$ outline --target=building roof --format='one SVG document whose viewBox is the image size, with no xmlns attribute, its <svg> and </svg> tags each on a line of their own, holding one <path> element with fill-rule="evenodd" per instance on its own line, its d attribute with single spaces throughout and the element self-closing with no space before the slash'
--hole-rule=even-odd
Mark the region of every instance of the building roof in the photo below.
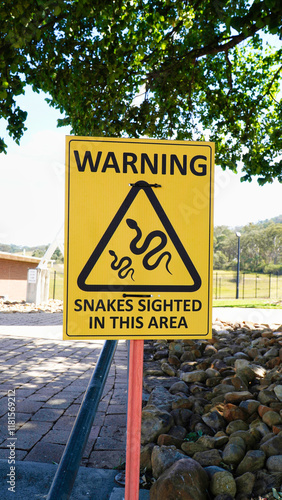
<svg viewBox="0 0 282 500">
<path fill-rule="evenodd" d="M 0 259 L 2 260 L 6 260 L 22 262 L 37 264 L 39 263 L 41 259 L 40 258 L 23 255 L 20 255 L 13 253 L 4 252 L 0 251 Z"/>
</svg>

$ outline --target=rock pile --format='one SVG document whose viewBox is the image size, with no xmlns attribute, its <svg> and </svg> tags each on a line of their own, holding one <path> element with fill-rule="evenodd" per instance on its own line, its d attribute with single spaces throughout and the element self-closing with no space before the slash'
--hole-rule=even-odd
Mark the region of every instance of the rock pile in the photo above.
<svg viewBox="0 0 282 500">
<path fill-rule="evenodd" d="M 59 300 L 54 300 L 50 299 L 48 302 L 36 305 L 31 303 L 27 303 L 24 301 L 19 302 L 17 301 L 11 301 L 0 299 L 0 312 L 3 313 L 41 313 L 39 312 L 52 313 L 63 312 L 63 301 Z"/>
<path fill-rule="evenodd" d="M 154 482 L 150 490 L 150 500 L 238 500 L 282 498 L 282 454 L 282 325 L 262 325 L 247 323 L 234 324 L 217 321 L 213 326 L 213 339 L 209 340 L 146 341 L 144 357 L 144 385 L 141 438 L 141 467 L 152 474 Z"/>
</svg>

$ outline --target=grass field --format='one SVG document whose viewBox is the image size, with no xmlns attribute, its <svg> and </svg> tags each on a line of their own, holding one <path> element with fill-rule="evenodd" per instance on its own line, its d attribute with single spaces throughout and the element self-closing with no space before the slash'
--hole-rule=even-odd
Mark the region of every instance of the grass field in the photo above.
<svg viewBox="0 0 282 500">
<path fill-rule="evenodd" d="M 236 274 L 232 271 L 214 271 L 213 280 L 213 306 L 218 307 L 248 307 L 271 308 L 282 308 L 282 276 L 272 276 L 260 274 L 252 274 L 240 275 L 239 290 L 239 299 L 236 299 Z M 50 272 L 50 280 L 49 297 L 61 300 L 63 300 L 63 279 L 62 266 L 56 270 L 56 276 L 52 268 Z M 54 276 L 55 276 L 55 288 L 54 285 Z"/>
<path fill-rule="evenodd" d="M 243 307 L 248 308 L 275 309 L 282 309 L 282 300 L 276 301 L 265 299 L 250 299 L 213 299 L 213 307 Z"/>
</svg>

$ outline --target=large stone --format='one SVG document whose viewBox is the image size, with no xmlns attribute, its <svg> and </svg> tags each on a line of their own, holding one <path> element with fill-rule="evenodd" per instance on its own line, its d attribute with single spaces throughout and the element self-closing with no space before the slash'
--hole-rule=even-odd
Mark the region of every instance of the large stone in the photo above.
<svg viewBox="0 0 282 500">
<path fill-rule="evenodd" d="M 230 355 L 232 351 L 230 347 L 224 347 L 220 349 L 219 349 L 217 353 L 217 356 L 215 356 L 219 359 L 224 359 L 229 355 Z"/>
<path fill-rule="evenodd" d="M 241 462 L 238 466 L 236 471 L 237 475 L 241 475 L 245 473 L 246 472 L 254 472 L 259 470 L 263 468 L 264 466 L 266 456 L 264 452 L 261 450 L 249 450 Z"/>
<path fill-rule="evenodd" d="M 282 401 L 282 385 L 281 384 L 277 385 L 274 389 L 274 392 L 276 396 L 279 400 L 280 401 Z"/>
<path fill-rule="evenodd" d="M 156 360 L 160 360 L 168 357 L 169 352 L 167 349 L 165 350 L 156 351 L 154 355 L 154 359 Z"/>
<path fill-rule="evenodd" d="M 266 464 L 267 469 L 271 472 L 280 472 L 281 474 L 282 468 L 282 454 L 280 455 L 276 455 L 272 456 L 267 459 Z"/>
<path fill-rule="evenodd" d="M 158 438 L 157 442 L 158 446 L 174 446 L 179 449 L 181 449 L 181 447 L 183 440 L 181 439 L 179 439 L 171 435 L 167 434 L 161 434 Z"/>
<path fill-rule="evenodd" d="M 265 494 L 275 488 L 278 490 L 280 489 L 280 474 L 273 474 L 269 472 L 265 472 L 264 470 L 262 471 L 258 471 L 256 474 L 256 479 L 252 493 L 252 496 L 255 498 L 261 496 L 265 498 Z"/>
<path fill-rule="evenodd" d="M 199 422 L 195 425 L 194 430 L 197 432 L 211 436 L 213 436 L 215 433 L 215 431 L 208 426 L 208 425 L 203 422 Z"/>
<path fill-rule="evenodd" d="M 236 369 L 236 375 L 239 377 L 247 384 L 251 382 L 256 378 L 256 374 L 255 373 L 251 368 L 250 366 L 246 366 L 241 368 L 240 367 L 237 371 Z"/>
<path fill-rule="evenodd" d="M 141 444 L 144 445 L 150 442 L 156 442 L 159 435 L 167 433 L 174 423 L 173 418 L 168 412 L 160 410 L 160 409 L 153 405 L 147 405 L 142 412 L 141 437 Z"/>
<path fill-rule="evenodd" d="M 175 425 L 180 426 L 187 428 L 189 424 L 191 418 L 193 414 L 193 412 L 191 410 L 183 408 L 177 408 L 179 409 L 172 410 L 170 413 L 174 420 L 175 424 Z"/>
<path fill-rule="evenodd" d="M 168 358 L 168 363 L 176 368 L 176 369 L 180 367 L 181 363 L 178 357 L 173 354 L 170 354 Z"/>
<path fill-rule="evenodd" d="M 189 458 L 185 458 L 176 462 L 162 474 L 150 489 L 150 500 L 207 500 L 208 477 L 204 469 L 194 460 Z"/>
<path fill-rule="evenodd" d="M 184 381 L 180 381 L 175 383 L 174 383 L 169 390 L 170 393 L 172 394 L 183 393 L 187 395 L 189 394 L 189 390 L 187 385 Z"/>
<path fill-rule="evenodd" d="M 230 422 L 226 428 L 226 434 L 232 434 L 232 433 L 240 430 L 244 430 L 244 431 L 248 430 L 249 426 L 247 423 L 242 420 L 238 419 L 239 420 L 234 420 Z"/>
<path fill-rule="evenodd" d="M 212 356 L 212 355 L 217 353 L 217 349 L 212 345 L 208 344 L 208 346 L 207 344 L 204 350 L 204 356 Z"/>
<path fill-rule="evenodd" d="M 215 396 L 221 395 L 225 395 L 225 394 L 233 391 L 234 389 L 233 385 L 229 384 L 220 383 L 220 384 L 213 388 L 213 391 L 212 391 Z"/>
<path fill-rule="evenodd" d="M 212 465 L 219 466 L 222 461 L 222 457 L 220 452 L 218 450 L 214 449 L 210 449 L 210 450 L 200 452 L 196 452 L 193 456 L 193 459 L 197 461 L 203 467 L 211 466 Z"/>
<path fill-rule="evenodd" d="M 265 435 L 269 434 L 269 429 L 267 425 L 260 420 L 258 419 L 250 423 L 250 429 L 254 429 L 258 431 L 262 437 L 267 436 Z"/>
<path fill-rule="evenodd" d="M 179 381 L 178 377 L 171 377 L 167 376 L 161 371 L 159 372 L 163 375 L 154 376 L 148 375 L 143 378 L 143 383 L 144 389 L 150 393 L 151 393 L 153 389 L 158 386 L 162 386 L 168 389 L 170 389 L 170 388 L 174 383 Z"/>
<path fill-rule="evenodd" d="M 206 373 L 209 379 L 210 378 L 219 378 L 219 380 L 221 380 L 221 376 L 219 372 L 216 369 L 212 368 L 208 368 L 207 370 L 206 368 Z"/>
<path fill-rule="evenodd" d="M 220 472 L 225 472 L 225 469 L 221 468 L 223 467 L 215 466 L 209 466 L 204 468 L 207 473 L 210 480 L 211 479 L 215 473 Z"/>
<path fill-rule="evenodd" d="M 268 389 L 263 389 L 265 390 L 261 390 L 258 396 L 258 400 L 264 405 L 269 405 L 269 403 L 273 402 L 277 399 L 276 398 L 275 392 Z"/>
<path fill-rule="evenodd" d="M 153 477 L 157 479 L 167 469 L 174 463 L 179 460 L 185 457 L 184 452 L 180 451 L 174 446 L 154 446 L 151 457 L 152 469 Z"/>
<path fill-rule="evenodd" d="M 270 348 L 264 355 L 264 357 L 269 359 L 275 357 L 277 357 L 279 355 L 279 351 L 277 347 L 274 346 Z"/>
<path fill-rule="evenodd" d="M 235 392 L 230 392 L 225 394 L 225 399 L 227 403 L 231 403 L 236 404 L 240 403 L 242 401 L 250 399 L 252 396 L 252 394 L 248 391 L 241 391 L 237 392 L 233 391 Z"/>
<path fill-rule="evenodd" d="M 222 459 L 226 464 L 231 465 L 238 465 L 243 459 L 245 455 L 246 444 L 242 438 L 238 437 L 239 438 L 234 438 L 230 440 L 230 441 L 225 447 L 223 451 Z"/>
<path fill-rule="evenodd" d="M 212 429 L 216 432 L 217 431 L 222 430 L 222 428 L 225 428 L 226 424 L 225 420 L 220 413 L 216 410 L 214 410 L 202 416 L 203 421 Z"/>
<path fill-rule="evenodd" d="M 251 399 L 247 399 L 249 400 L 242 401 L 239 405 L 239 407 L 246 411 L 248 415 L 253 415 L 257 410 L 260 404 L 257 400 Z"/>
<path fill-rule="evenodd" d="M 153 443 L 149 443 L 144 446 L 141 446 L 140 459 L 140 468 L 149 471 L 153 470 L 152 469 L 151 458 L 153 447 L 154 449 L 154 445 Z"/>
<path fill-rule="evenodd" d="M 207 378 L 207 376 L 204 370 L 197 370 L 193 371 L 184 373 L 181 373 L 181 380 L 187 383 L 201 382 L 205 382 L 205 381 Z"/>
<path fill-rule="evenodd" d="M 268 411 L 263 415 L 262 419 L 265 424 L 269 426 L 268 427 L 272 428 L 273 425 L 278 425 L 282 423 L 282 419 L 278 413 L 274 411 Z"/>
<path fill-rule="evenodd" d="M 214 448 L 221 448 L 227 444 L 229 439 L 227 435 L 222 431 L 215 434 L 214 439 Z"/>
<path fill-rule="evenodd" d="M 247 472 L 242 475 L 238 477 L 235 479 L 237 491 L 237 494 L 242 493 L 243 493 L 247 496 L 251 495 L 255 482 L 255 474 L 254 474 L 250 472 Z"/>
<path fill-rule="evenodd" d="M 207 449 L 212 449 L 216 448 L 215 441 L 216 443 L 216 438 L 208 435 L 202 435 L 197 441 L 197 443 L 204 445 Z"/>
<path fill-rule="evenodd" d="M 233 376 L 235 377 L 232 377 L 231 381 L 235 391 L 248 390 L 248 383 L 243 380 L 242 378 L 237 375 Z"/>
<path fill-rule="evenodd" d="M 157 386 L 159 387 L 154 388 L 150 394 L 148 402 L 148 405 L 153 405 L 157 407 L 161 410 L 170 411 L 172 406 L 172 403 L 175 398 L 166 388 L 162 386 Z"/>
<path fill-rule="evenodd" d="M 232 496 L 230 497 L 235 497 L 236 493 L 236 485 L 235 480 L 230 472 L 226 471 L 222 471 L 224 472 L 216 472 L 212 477 L 210 485 L 210 489 L 211 493 L 215 496 L 221 494 L 229 494 Z"/>
<path fill-rule="evenodd" d="M 186 428 L 182 426 L 177 425 L 172 427 L 171 428 L 168 433 L 169 435 L 174 437 L 180 440 L 184 440 L 187 434 L 187 432 Z"/>
<path fill-rule="evenodd" d="M 261 418 L 262 418 L 264 414 L 268 412 L 269 411 L 271 411 L 271 408 L 267 406 L 263 405 L 259 405 L 258 410 L 257 408 L 258 414 Z"/>
<path fill-rule="evenodd" d="M 187 372 L 193 372 L 195 368 L 195 365 L 197 365 L 196 361 L 188 361 L 181 363 L 181 365 L 179 371 L 180 372 L 186 373 Z"/>
<path fill-rule="evenodd" d="M 243 439 L 246 445 L 247 449 L 248 450 L 253 449 L 257 447 L 257 443 L 259 442 L 261 437 L 258 431 L 252 429 L 251 431 L 237 431 L 231 434 L 230 438 L 234 439 L 239 437 Z"/>
<path fill-rule="evenodd" d="M 224 405 L 223 414 L 223 415 L 227 422 L 238 421 L 242 421 L 247 419 L 248 415 L 245 411 L 245 410 L 241 408 L 234 404 L 228 403 Z"/>
<path fill-rule="evenodd" d="M 249 356 L 245 353 L 241 351 L 237 351 L 239 352 L 235 352 L 234 357 L 236 359 L 242 359 L 249 360 Z"/>
<path fill-rule="evenodd" d="M 182 355 L 180 359 L 181 363 L 181 370 L 184 363 L 185 364 L 186 362 L 195 361 L 196 359 L 196 358 L 195 354 L 191 351 L 185 351 Z"/>
<path fill-rule="evenodd" d="M 249 349 L 247 349 L 247 353 L 250 358 L 255 359 L 259 354 L 259 350 L 257 348 L 253 347 Z"/>
<path fill-rule="evenodd" d="M 211 377 L 206 380 L 206 386 L 210 388 L 212 388 L 220 384 L 221 380 L 221 378 L 217 377 Z"/>
<path fill-rule="evenodd" d="M 169 350 L 170 354 L 171 354 L 175 355 L 179 357 L 183 354 L 184 350 L 184 346 L 182 341 L 181 340 L 177 341 L 178 340 L 169 343 Z"/>
<path fill-rule="evenodd" d="M 180 396 L 181 395 L 176 395 L 173 397 L 177 398 L 172 403 L 172 410 L 180 408 L 192 409 L 194 402 L 188 397 L 184 395 Z"/>
<path fill-rule="evenodd" d="M 195 453 L 200 452 L 207 451 L 209 448 L 203 444 L 197 441 L 198 442 L 188 441 L 184 441 L 181 446 L 181 448 L 188 456 L 192 457 Z"/>
<path fill-rule="evenodd" d="M 282 434 L 279 434 L 279 435 L 272 437 L 261 445 L 260 448 L 266 455 L 268 457 L 275 455 L 281 455 L 282 453 Z"/>
<path fill-rule="evenodd" d="M 164 362 L 161 364 L 161 368 L 164 373 L 170 376 L 174 376 L 176 375 L 176 371 L 168 362 Z"/>
<path fill-rule="evenodd" d="M 243 359 L 237 359 L 235 362 L 234 366 L 235 366 L 236 373 L 240 370 L 244 369 L 244 368 L 249 366 L 250 364 L 251 363 L 247 360 Z"/>
</svg>

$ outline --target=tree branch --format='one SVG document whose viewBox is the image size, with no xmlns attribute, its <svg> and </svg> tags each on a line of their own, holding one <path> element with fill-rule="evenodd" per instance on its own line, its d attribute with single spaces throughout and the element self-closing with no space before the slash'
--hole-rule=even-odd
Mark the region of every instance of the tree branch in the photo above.
<svg viewBox="0 0 282 500">
<path fill-rule="evenodd" d="M 176 65 L 183 64 L 183 60 L 197 60 L 208 55 L 213 56 L 223 52 L 227 53 L 230 50 L 245 40 L 254 36 L 259 31 L 268 25 L 272 19 L 276 19 L 282 16 L 282 7 L 280 11 L 259 20 L 264 21 L 264 24 L 258 27 L 256 23 L 250 25 L 243 31 L 237 35 L 230 37 L 229 41 L 225 43 L 221 43 L 224 39 L 224 33 L 223 31 L 221 39 L 216 38 L 210 44 L 200 48 L 194 48 L 179 58 L 175 58 L 175 61 L 172 61 L 168 68 L 162 70 L 161 66 L 157 71 L 153 71 L 147 74 L 149 80 L 153 80 L 162 74 L 163 75 L 169 72 L 174 72 L 176 68 Z M 148 60 L 151 56 L 147 56 Z M 216 45 L 214 42 L 216 39 Z"/>
</svg>

